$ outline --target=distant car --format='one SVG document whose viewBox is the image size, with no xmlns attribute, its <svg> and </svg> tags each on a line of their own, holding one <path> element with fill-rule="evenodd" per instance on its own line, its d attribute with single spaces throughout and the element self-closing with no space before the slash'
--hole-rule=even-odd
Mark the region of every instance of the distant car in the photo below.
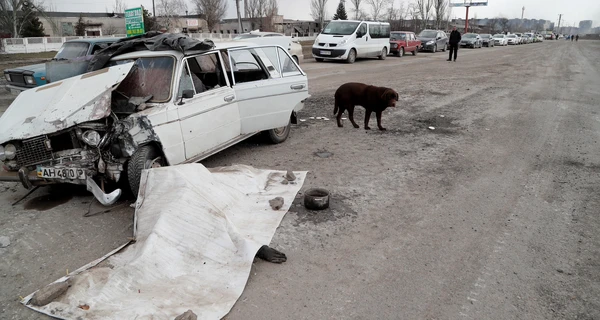
<svg viewBox="0 0 600 320">
<path fill-rule="evenodd" d="M 505 34 L 495 34 L 493 37 L 494 41 L 494 45 L 505 46 L 507 45 L 507 38 Z"/>
<path fill-rule="evenodd" d="M 525 44 L 529 44 L 533 42 L 533 38 L 529 35 L 525 35 L 523 36 L 524 42 Z"/>
<path fill-rule="evenodd" d="M 528 37 L 529 43 L 537 42 L 536 41 L 536 40 L 533 33 L 525 33 L 524 35 Z"/>
<path fill-rule="evenodd" d="M 304 58 L 302 47 L 298 41 L 294 40 L 290 37 L 280 33 L 270 32 L 261 32 L 256 30 L 248 33 L 240 34 L 232 39 L 235 41 L 242 41 L 253 42 L 259 44 L 273 44 L 280 45 L 285 48 L 287 48 L 290 53 L 295 61 L 298 65 Z M 255 40 L 260 37 L 259 41 Z"/>
<path fill-rule="evenodd" d="M 424 30 L 420 32 L 417 38 L 421 41 L 421 46 L 420 51 L 430 51 L 434 53 L 440 49 L 445 52 L 449 39 L 443 31 L 435 30 Z"/>
<path fill-rule="evenodd" d="M 482 40 L 482 45 L 488 47 L 494 47 L 494 40 L 492 35 L 490 34 L 481 34 L 480 36 Z"/>
<path fill-rule="evenodd" d="M 522 44 L 524 43 L 523 34 L 521 33 L 514 33 L 518 38 L 519 39 L 519 43 L 517 44 Z"/>
<path fill-rule="evenodd" d="M 538 42 L 542 42 L 544 41 L 544 37 L 543 36 L 538 34 L 538 35 L 535 36 Z"/>
<path fill-rule="evenodd" d="M 420 48 L 421 43 L 413 32 L 405 31 L 392 31 L 390 34 L 390 53 L 402 57 L 406 52 L 410 52 L 414 55 L 416 55 Z"/>
<path fill-rule="evenodd" d="M 28 89 L 47 84 L 46 73 L 46 64 L 39 64 L 31 65 L 5 70 L 4 75 L 8 83 L 6 90 L 16 94 Z M 52 60 L 56 61 L 71 60 L 92 55 L 99 50 L 120 39 L 112 36 L 111 38 L 91 38 L 71 40 L 64 43 Z"/>
<path fill-rule="evenodd" d="M 459 44 L 461 48 L 462 47 L 481 48 L 483 42 L 479 34 L 471 33 L 467 33 L 463 35 Z"/>
<path fill-rule="evenodd" d="M 518 36 L 514 34 L 511 34 L 506 36 L 508 45 L 518 45 L 520 41 L 519 37 Z"/>
</svg>

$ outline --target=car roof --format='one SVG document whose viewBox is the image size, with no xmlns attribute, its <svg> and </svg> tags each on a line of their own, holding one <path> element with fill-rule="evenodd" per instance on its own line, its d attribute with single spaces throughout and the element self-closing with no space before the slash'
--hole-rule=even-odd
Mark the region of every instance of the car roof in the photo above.
<svg viewBox="0 0 600 320">
<path fill-rule="evenodd" d="M 100 43 L 111 42 L 115 42 L 121 39 L 122 38 L 116 37 L 108 37 L 106 38 L 90 38 L 76 39 L 65 41 L 68 43 L 74 42 L 93 43 Z"/>
<path fill-rule="evenodd" d="M 409 31 L 391 31 L 391 33 L 413 33 L 415 32 Z"/>
<path fill-rule="evenodd" d="M 262 36 L 276 34 L 274 35 L 279 35 L 283 36 L 283 34 L 275 32 L 271 32 L 255 31 L 250 31 L 250 32 L 239 34 L 242 35 L 248 35 L 246 34 L 254 35 L 258 35 Z"/>
<path fill-rule="evenodd" d="M 185 56 L 188 56 L 218 50 L 240 48 L 251 46 L 256 46 L 256 44 L 246 42 L 242 41 L 230 41 L 226 42 L 215 42 L 215 48 L 208 50 L 198 50 L 186 51 L 184 55 L 181 51 L 174 50 L 148 51 L 150 50 L 136 51 L 116 56 L 110 60 L 120 60 L 138 58 L 146 57 L 167 56 L 174 56 L 178 58 Z"/>
</svg>

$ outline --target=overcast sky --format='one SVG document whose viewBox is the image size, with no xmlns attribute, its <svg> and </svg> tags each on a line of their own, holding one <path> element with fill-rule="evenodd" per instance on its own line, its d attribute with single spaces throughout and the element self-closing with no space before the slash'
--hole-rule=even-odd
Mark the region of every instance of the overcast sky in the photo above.
<svg viewBox="0 0 600 320">
<path fill-rule="evenodd" d="M 594 26 L 600 25 L 600 0 L 489 0 L 489 5 L 485 7 L 471 7 L 470 16 L 474 15 L 478 18 L 482 18 L 500 16 L 508 18 L 520 18 L 522 6 L 526 7 L 524 18 L 537 19 L 545 19 L 558 23 L 558 14 L 563 14 L 561 25 L 578 25 L 580 20 L 594 20 Z M 112 10 L 114 0 L 44 0 L 45 5 L 53 4 L 57 11 L 103 12 Z M 279 0 L 279 13 L 288 19 L 311 19 L 310 12 L 310 0 Z M 152 0 L 123 0 L 128 8 L 143 5 L 151 10 L 152 6 Z M 339 0 L 327 0 L 328 16 L 333 16 L 337 7 Z M 228 0 L 228 12 L 225 18 L 235 18 L 235 0 Z M 452 12 L 452 18 L 463 18 L 465 14 L 465 8 L 454 8 Z M 195 12 L 195 7 L 192 0 L 186 0 L 190 13 Z M 349 0 L 346 3 L 348 15 L 352 17 L 352 6 Z M 370 8 L 367 0 L 363 0 L 362 9 L 368 12 Z M 407 4 L 415 0 L 394 0 L 395 6 L 398 7 L 401 1 Z M 453 2 L 463 0 L 449 0 Z M 159 0 L 155 0 L 157 5 Z"/>
</svg>

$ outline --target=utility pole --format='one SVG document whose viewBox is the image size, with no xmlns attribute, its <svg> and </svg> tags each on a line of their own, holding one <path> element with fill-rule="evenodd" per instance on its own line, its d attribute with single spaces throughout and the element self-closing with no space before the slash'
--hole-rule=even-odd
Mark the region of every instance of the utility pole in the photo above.
<svg viewBox="0 0 600 320">
<path fill-rule="evenodd" d="M 155 2 L 156 1 L 152 0 L 153 10 L 153 20 L 154 18 L 156 22 L 155 6 Z"/>
<path fill-rule="evenodd" d="M 559 18 L 557 32 L 558 34 L 560 31 L 560 24 L 561 22 L 562 14 L 559 14 Z"/>
<path fill-rule="evenodd" d="M 523 5 L 522 9 L 522 13 L 521 20 L 523 20 L 525 8 Z"/>
<path fill-rule="evenodd" d="M 244 32 L 241 20 L 240 7 L 240 1 L 242 0 L 236 0 L 236 6 L 238 22 L 238 26 L 239 34 L 241 34 Z"/>
</svg>

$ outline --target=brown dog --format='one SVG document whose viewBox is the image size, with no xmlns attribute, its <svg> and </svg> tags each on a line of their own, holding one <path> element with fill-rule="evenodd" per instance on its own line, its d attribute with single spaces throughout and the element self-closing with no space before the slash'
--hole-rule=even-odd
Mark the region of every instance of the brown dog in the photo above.
<svg viewBox="0 0 600 320">
<path fill-rule="evenodd" d="M 348 111 L 349 119 L 355 128 L 359 128 L 359 125 L 354 122 L 353 115 L 355 105 L 362 105 L 366 110 L 364 124 L 365 130 L 370 130 L 369 122 L 372 111 L 376 113 L 377 123 L 379 130 L 387 130 L 381 124 L 381 115 L 384 110 L 389 107 L 394 107 L 399 97 L 397 92 L 389 88 L 372 86 L 360 83 L 347 83 L 340 86 L 335 93 L 335 101 L 334 114 L 337 114 L 337 123 L 338 127 L 343 127 L 341 120 L 342 115 L 346 109 Z"/>
</svg>

